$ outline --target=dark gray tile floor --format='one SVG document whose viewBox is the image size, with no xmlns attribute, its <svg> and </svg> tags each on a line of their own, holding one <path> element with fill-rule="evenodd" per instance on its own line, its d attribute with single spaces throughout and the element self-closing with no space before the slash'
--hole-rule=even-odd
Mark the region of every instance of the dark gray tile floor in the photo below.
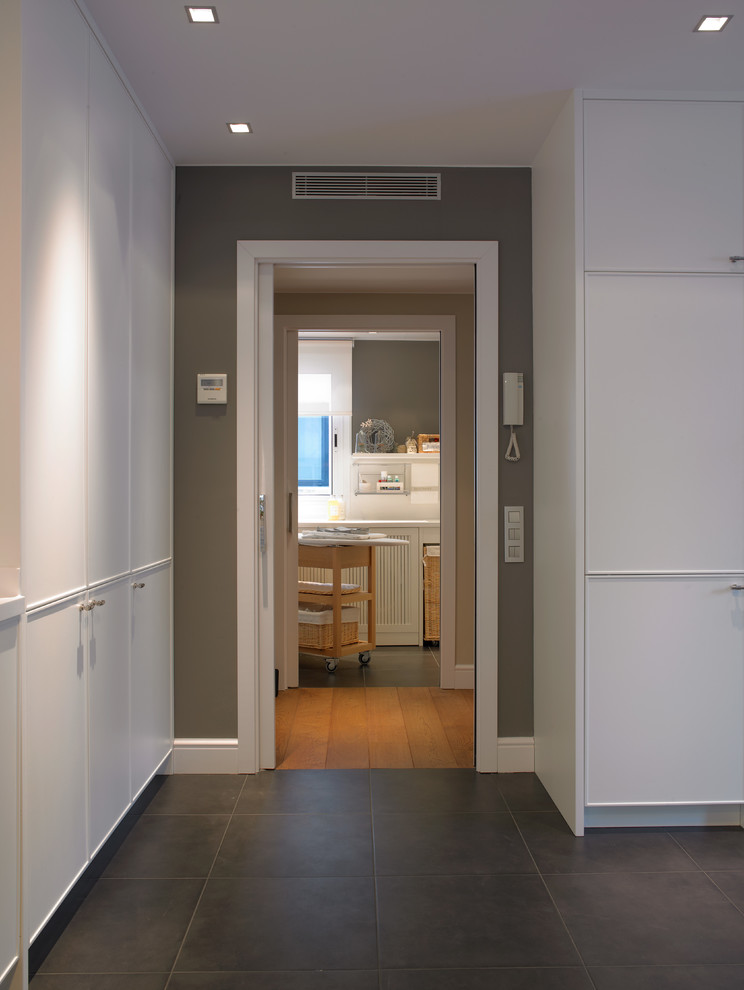
<svg viewBox="0 0 744 990">
<path fill-rule="evenodd" d="M 356 654 L 340 660 L 335 671 L 327 672 L 324 658 L 301 653 L 299 657 L 299 687 L 436 687 L 440 684 L 439 647 L 427 645 L 421 648 L 414 646 L 380 647 L 373 651 L 369 664 L 360 664 Z"/>
<path fill-rule="evenodd" d="M 482 775 L 466 769 L 440 770 L 287 770 L 251 776 L 169 776 L 134 823 L 32 979 L 32 990 L 589 990 L 740 990 L 744 985 L 744 832 L 740 830 L 594 830 L 582 838 L 573 837 L 534 774 Z"/>
</svg>

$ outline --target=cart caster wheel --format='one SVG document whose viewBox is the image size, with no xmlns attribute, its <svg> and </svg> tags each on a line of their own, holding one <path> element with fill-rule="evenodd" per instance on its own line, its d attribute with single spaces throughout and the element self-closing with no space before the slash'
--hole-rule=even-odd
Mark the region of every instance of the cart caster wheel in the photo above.
<svg viewBox="0 0 744 990">
<path fill-rule="evenodd" d="M 371 660 L 371 653 L 368 651 L 364 651 L 366 652 L 359 653 L 358 659 L 360 664 L 364 665 L 368 665 Z"/>
<path fill-rule="evenodd" d="M 337 661 L 334 659 L 329 659 L 325 660 L 326 666 L 328 672 L 332 672 L 336 670 L 337 666 Z"/>
</svg>

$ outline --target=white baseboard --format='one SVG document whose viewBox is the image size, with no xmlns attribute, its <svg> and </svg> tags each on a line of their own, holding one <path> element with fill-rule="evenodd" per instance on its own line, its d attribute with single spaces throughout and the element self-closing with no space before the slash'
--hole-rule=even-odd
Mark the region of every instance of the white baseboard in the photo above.
<svg viewBox="0 0 744 990">
<path fill-rule="evenodd" d="M 586 828 L 599 827 L 663 827 L 742 826 L 742 805 L 670 805 L 668 806 L 598 806 L 585 808 L 584 823 Z"/>
<path fill-rule="evenodd" d="M 172 767 L 174 774 L 216 773 L 238 773 L 238 740 L 230 738 L 202 739 L 193 738 L 174 739 Z"/>
<path fill-rule="evenodd" d="M 465 689 L 470 690 L 474 689 L 475 679 L 473 665 L 456 665 L 454 669 L 454 685 L 455 689 Z"/>
<path fill-rule="evenodd" d="M 499 737 L 498 742 L 497 767 L 499 773 L 534 772 L 535 761 L 534 756 L 534 737 Z"/>
</svg>

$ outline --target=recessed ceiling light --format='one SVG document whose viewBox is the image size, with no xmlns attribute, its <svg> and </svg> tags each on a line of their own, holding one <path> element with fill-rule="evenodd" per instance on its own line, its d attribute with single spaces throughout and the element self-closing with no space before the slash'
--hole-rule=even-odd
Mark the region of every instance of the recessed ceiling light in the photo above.
<svg viewBox="0 0 744 990">
<path fill-rule="evenodd" d="M 217 9 L 213 6 L 187 6 L 185 7 L 188 18 L 191 23 L 218 23 Z"/>
<path fill-rule="evenodd" d="M 731 19 L 732 15 L 709 15 L 703 17 L 697 25 L 694 30 L 698 32 L 719 32 L 726 26 Z"/>
<path fill-rule="evenodd" d="M 240 123 L 234 122 L 236 123 L 228 123 L 227 125 L 230 131 L 235 134 L 239 134 L 252 133 L 252 128 L 250 124 L 246 122 Z"/>
</svg>

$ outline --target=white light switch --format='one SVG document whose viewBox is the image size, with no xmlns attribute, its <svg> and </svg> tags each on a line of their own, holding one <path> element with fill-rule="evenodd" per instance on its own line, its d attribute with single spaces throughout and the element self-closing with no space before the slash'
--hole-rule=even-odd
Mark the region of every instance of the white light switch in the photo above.
<svg viewBox="0 0 744 990">
<path fill-rule="evenodd" d="M 504 547 L 505 563 L 524 562 L 524 507 L 514 506 L 504 506 Z"/>
</svg>

